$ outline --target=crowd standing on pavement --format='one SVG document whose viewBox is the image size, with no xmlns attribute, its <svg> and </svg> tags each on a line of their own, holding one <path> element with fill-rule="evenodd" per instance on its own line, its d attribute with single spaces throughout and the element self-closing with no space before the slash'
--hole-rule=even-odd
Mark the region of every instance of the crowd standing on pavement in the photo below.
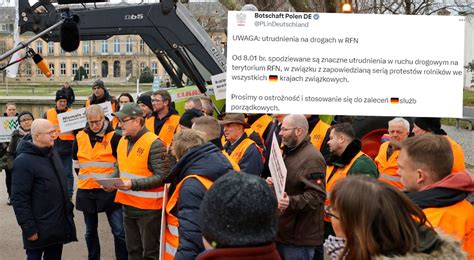
<svg viewBox="0 0 474 260">
<path fill-rule="evenodd" d="M 113 235 L 116 259 L 288 259 L 474 259 L 474 208 L 466 199 L 474 190 L 474 177 L 465 169 L 463 148 L 443 131 L 439 118 L 414 118 L 412 127 L 405 118 L 394 118 L 388 122 L 388 136 L 381 141 L 380 149 L 374 160 L 362 151 L 362 144 L 350 123 L 326 122 L 316 115 L 250 114 L 226 113 L 216 120 L 211 97 L 188 98 L 181 116 L 175 108 L 169 91 L 161 90 L 135 98 L 126 92 L 114 98 L 101 79 L 92 83 L 92 94 L 85 104 L 86 127 L 69 132 L 61 131 L 58 115 L 72 111 L 71 107 L 75 100 L 74 92 L 67 82 L 56 93 L 54 106 L 37 119 L 28 111 L 17 114 L 15 103 L 7 103 L 4 116 L 16 117 L 20 127 L 13 132 L 11 141 L 0 145 L 0 167 L 5 170 L 9 199 L 21 228 L 27 259 L 61 259 L 63 245 L 77 240 L 72 212 L 74 205 L 82 213 L 86 229 L 84 236 L 88 252 L 88 259 L 100 259 L 100 243 L 97 231 L 99 214 L 105 213 Z M 281 153 L 287 173 L 283 195 L 277 195 L 269 164 L 272 145 L 281 149 L 273 149 L 273 153 Z M 110 102 L 113 117 L 108 118 L 100 104 Z M 77 176 L 77 187 L 74 191 L 74 171 Z"/>
</svg>

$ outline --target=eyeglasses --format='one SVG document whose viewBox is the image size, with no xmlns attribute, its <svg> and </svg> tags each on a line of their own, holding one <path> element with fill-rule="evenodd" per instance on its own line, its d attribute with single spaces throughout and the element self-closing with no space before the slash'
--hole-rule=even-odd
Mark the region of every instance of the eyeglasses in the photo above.
<svg viewBox="0 0 474 260">
<path fill-rule="evenodd" d="M 30 116 L 29 118 L 25 118 L 20 120 L 20 122 L 34 121 L 33 120 Z"/>
<path fill-rule="evenodd" d="M 126 119 L 119 119 L 119 121 L 122 125 L 123 124 L 131 120 L 135 119 L 135 117 L 130 117 Z"/>
<path fill-rule="evenodd" d="M 95 121 L 88 121 L 88 124 L 91 125 L 98 125 L 102 123 L 102 119 Z"/>
<path fill-rule="evenodd" d="M 157 103 L 162 102 L 165 100 L 156 99 L 152 99 L 152 103 Z"/>
<path fill-rule="evenodd" d="M 298 127 L 289 128 L 285 128 L 283 127 L 279 130 L 285 132 L 287 131 L 296 129 Z"/>
<path fill-rule="evenodd" d="M 326 217 L 330 219 L 330 218 L 334 218 L 335 219 L 340 220 L 340 218 L 331 212 L 331 206 L 327 206 L 325 209 L 324 213 Z"/>
<path fill-rule="evenodd" d="M 47 134 L 51 137 L 56 137 L 58 134 L 59 133 L 55 130 L 51 130 L 51 131 L 44 133 L 37 133 L 40 134 Z"/>
</svg>

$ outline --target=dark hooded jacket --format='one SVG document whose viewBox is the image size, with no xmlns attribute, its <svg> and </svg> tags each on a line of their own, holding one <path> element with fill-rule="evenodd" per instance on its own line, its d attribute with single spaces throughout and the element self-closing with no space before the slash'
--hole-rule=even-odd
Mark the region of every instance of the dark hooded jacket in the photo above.
<svg viewBox="0 0 474 260">
<path fill-rule="evenodd" d="M 33 144 L 31 140 L 31 136 L 28 135 L 20 141 L 17 150 L 17 157 L 14 162 L 13 168 L 12 185 L 12 203 L 18 223 L 21 227 L 23 236 L 24 249 L 36 249 L 58 244 L 63 244 L 77 240 L 75 226 L 73 219 L 73 205 L 70 201 L 68 196 L 66 175 L 60 157 L 54 149 L 48 148 L 41 148 Z M 35 241 L 30 241 L 26 239 L 36 233 L 38 234 L 39 239 Z"/>
<path fill-rule="evenodd" d="M 174 259 L 195 259 L 199 253 L 203 252 L 204 248 L 200 226 L 201 221 L 199 212 L 201 203 L 207 190 L 196 178 L 189 178 L 182 184 L 177 205 L 172 212 L 179 219 L 179 245 Z M 231 164 L 226 157 L 222 154 L 221 150 L 211 143 L 207 143 L 203 145 L 191 148 L 177 163 L 173 169 L 169 178 L 171 185 L 169 194 L 172 195 L 176 187 L 179 182 L 189 175 L 199 175 L 207 178 L 212 181 L 216 180 L 233 169 Z"/>
</svg>

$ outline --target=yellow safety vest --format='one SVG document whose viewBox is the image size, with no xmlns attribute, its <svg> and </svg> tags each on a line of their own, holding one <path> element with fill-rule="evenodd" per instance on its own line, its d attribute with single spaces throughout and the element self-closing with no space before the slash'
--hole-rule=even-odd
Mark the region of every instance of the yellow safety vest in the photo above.
<svg viewBox="0 0 474 260">
<path fill-rule="evenodd" d="M 178 183 L 175 190 L 171 196 L 165 208 L 166 214 L 165 248 L 164 260 L 169 260 L 173 259 L 177 251 L 179 244 L 179 223 L 178 218 L 171 213 L 175 206 L 177 205 L 180 193 L 181 186 L 187 179 L 191 178 L 195 178 L 208 190 L 214 182 L 202 176 L 196 175 L 191 175 L 186 177 Z"/>
<path fill-rule="evenodd" d="M 58 116 L 57 112 L 55 108 L 52 108 L 47 111 L 47 120 L 51 122 L 59 136 L 59 139 L 63 140 L 67 140 L 72 141 L 75 139 L 73 132 L 69 131 L 67 132 L 61 133 L 61 130 L 59 124 Z M 65 111 L 68 112 L 73 111 L 69 108 Z"/>
<path fill-rule="evenodd" d="M 78 150 L 77 155 L 79 164 L 78 185 L 77 183 L 79 189 L 91 189 L 100 188 L 100 185 L 94 180 L 100 178 L 111 178 L 113 173 L 116 160 L 114 156 L 113 157 L 111 142 L 114 132 L 110 132 L 104 135 L 102 142 L 96 142 L 92 148 L 88 133 L 81 131 L 77 135 L 77 140 Z"/>
<path fill-rule="evenodd" d="M 154 175 L 148 168 L 148 160 L 151 144 L 157 139 L 156 135 L 150 132 L 147 132 L 136 141 L 131 150 L 127 156 L 127 149 L 129 141 L 124 137 L 122 137 L 119 143 L 117 151 L 118 163 L 121 178 L 126 179 L 137 179 L 150 177 Z M 143 209 L 157 210 L 162 208 L 163 200 L 163 186 L 147 190 L 137 191 L 130 190 L 126 191 L 118 190 L 116 195 L 115 202 Z"/>
<path fill-rule="evenodd" d="M 386 182 L 390 184 L 399 189 L 403 189 L 403 185 L 401 181 L 400 175 L 397 173 L 398 169 L 397 161 L 399 156 L 400 150 L 394 150 L 390 157 L 391 158 L 387 158 L 387 150 L 389 146 L 389 142 L 384 142 L 380 147 L 379 153 L 374 160 L 376 164 L 379 171 L 379 180 Z"/>
</svg>

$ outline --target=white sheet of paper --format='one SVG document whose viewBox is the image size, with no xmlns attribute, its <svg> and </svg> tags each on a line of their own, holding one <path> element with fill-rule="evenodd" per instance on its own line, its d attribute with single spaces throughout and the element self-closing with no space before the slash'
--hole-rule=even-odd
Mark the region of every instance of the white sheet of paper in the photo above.
<svg viewBox="0 0 474 260">
<path fill-rule="evenodd" d="M 103 179 L 95 179 L 95 181 L 103 186 L 103 187 L 108 188 L 114 188 L 115 190 L 115 184 L 119 184 L 123 183 L 123 180 L 119 178 L 105 178 Z"/>
<path fill-rule="evenodd" d="M 273 139 L 271 147 L 270 155 L 269 160 L 269 167 L 273 181 L 273 183 L 277 197 L 279 200 L 283 197 L 283 193 L 284 193 L 287 174 L 287 171 L 275 134 L 273 132 Z"/>
<path fill-rule="evenodd" d="M 214 93 L 216 100 L 222 100 L 226 98 L 226 74 L 225 72 L 223 73 L 211 76 L 212 85 L 213 87 Z"/>
<path fill-rule="evenodd" d="M 61 133 L 68 132 L 78 129 L 84 128 L 86 125 L 85 108 L 80 108 L 82 109 L 72 110 L 74 111 L 58 114 L 58 118 L 59 124 L 61 131 Z M 107 102 L 99 104 L 104 110 L 105 115 L 109 118 L 110 122 L 113 119 L 111 102 Z"/>
</svg>

